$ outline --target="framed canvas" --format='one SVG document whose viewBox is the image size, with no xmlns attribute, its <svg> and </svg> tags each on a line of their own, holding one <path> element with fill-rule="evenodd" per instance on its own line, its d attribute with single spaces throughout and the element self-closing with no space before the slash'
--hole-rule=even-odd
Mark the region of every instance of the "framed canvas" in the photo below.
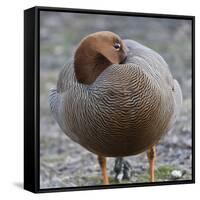
<svg viewBox="0 0 200 200">
<path fill-rule="evenodd" d="M 194 125 L 195 121 L 194 77 L 195 69 L 195 16 L 138 13 L 124 12 L 43 7 L 34 7 L 24 11 L 24 189 L 34 192 L 44 192 L 114 188 L 179 184 L 195 183 L 194 149 L 195 139 Z"/>
</svg>

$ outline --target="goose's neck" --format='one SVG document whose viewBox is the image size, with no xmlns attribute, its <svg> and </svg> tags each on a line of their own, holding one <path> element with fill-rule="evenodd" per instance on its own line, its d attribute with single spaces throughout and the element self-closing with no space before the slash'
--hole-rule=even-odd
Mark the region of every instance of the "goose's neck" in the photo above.
<svg viewBox="0 0 200 200">
<path fill-rule="evenodd" d="M 75 75 L 78 81 L 79 82 L 85 84 L 92 84 L 105 68 L 107 68 L 110 64 L 111 66 L 111 62 L 99 52 L 94 48 L 87 44 L 81 44 L 76 51 L 74 58 L 74 65 Z"/>
</svg>

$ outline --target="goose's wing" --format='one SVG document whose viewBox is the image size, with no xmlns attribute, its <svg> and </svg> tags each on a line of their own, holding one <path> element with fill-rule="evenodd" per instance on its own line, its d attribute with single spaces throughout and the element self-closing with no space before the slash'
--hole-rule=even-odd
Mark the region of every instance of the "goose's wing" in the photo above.
<svg viewBox="0 0 200 200">
<path fill-rule="evenodd" d="M 177 116 L 179 114 L 181 105 L 182 105 L 182 93 L 181 88 L 177 80 L 174 79 L 174 83 L 173 94 L 175 105 L 175 115 Z"/>
<path fill-rule="evenodd" d="M 53 115 L 56 120 L 57 121 L 58 121 L 59 115 L 59 110 L 61 99 L 60 95 L 57 91 L 57 89 L 50 89 L 48 98 L 50 107 L 50 109 Z"/>
<path fill-rule="evenodd" d="M 65 64 L 59 75 L 59 77 L 57 83 L 57 88 L 55 89 L 50 89 L 49 94 L 49 101 L 50 109 L 54 118 L 57 122 L 61 128 L 65 133 L 66 130 L 66 125 L 64 121 L 64 111 L 63 102 L 65 98 L 65 92 L 67 96 L 67 94 L 70 89 L 71 84 L 72 80 L 73 80 L 71 70 L 72 72 L 71 62 L 69 62 L 66 66 Z"/>
<path fill-rule="evenodd" d="M 62 99 L 62 94 L 68 90 L 70 81 L 71 81 L 72 77 L 72 75 L 70 78 L 71 73 L 69 72 L 73 71 L 71 69 L 71 62 L 67 63 L 69 64 L 63 66 L 63 68 L 59 74 L 59 77 L 57 83 L 57 89 L 50 89 L 49 94 L 49 101 L 50 109 L 54 117 L 59 124 L 60 126 L 60 110 Z"/>
<path fill-rule="evenodd" d="M 177 105 L 181 105 L 182 103 L 182 93 L 181 88 L 177 80 L 174 79 L 174 89 L 175 93 L 174 91 L 174 96 L 176 104 Z"/>
</svg>

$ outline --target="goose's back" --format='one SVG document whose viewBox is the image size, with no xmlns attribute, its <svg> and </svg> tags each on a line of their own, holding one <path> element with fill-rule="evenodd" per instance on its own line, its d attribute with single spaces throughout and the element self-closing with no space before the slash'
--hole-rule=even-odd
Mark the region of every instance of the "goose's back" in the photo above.
<svg viewBox="0 0 200 200">
<path fill-rule="evenodd" d="M 136 44 L 129 41 L 125 41 L 129 51 L 128 57 L 125 64 L 116 65 L 112 65 L 103 71 L 93 84 L 89 86 L 77 83 L 74 73 L 73 66 L 73 61 L 61 71 L 57 85 L 57 90 L 53 90 L 50 95 L 50 105 L 55 118 L 64 132 L 75 141 L 94 153 L 106 156 L 126 156 L 136 154 L 145 150 L 150 146 L 157 142 L 163 134 L 165 134 L 174 122 L 176 103 L 176 99 L 180 98 L 181 92 L 180 87 L 176 85 L 178 92 L 174 95 L 174 81 L 165 61 L 157 54 L 153 51 L 136 43 Z"/>
</svg>

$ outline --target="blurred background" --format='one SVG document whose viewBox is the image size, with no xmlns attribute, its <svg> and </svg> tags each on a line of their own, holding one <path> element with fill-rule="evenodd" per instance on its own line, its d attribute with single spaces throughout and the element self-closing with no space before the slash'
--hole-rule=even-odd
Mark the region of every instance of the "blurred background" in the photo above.
<svg viewBox="0 0 200 200">
<path fill-rule="evenodd" d="M 82 38 L 91 33 L 104 30 L 108 30 L 117 33 L 123 39 L 132 39 L 158 52 L 165 60 L 168 64 L 174 77 L 178 80 L 181 86 L 183 94 L 183 103 L 180 115 L 173 129 L 161 140 L 157 146 L 156 173 L 156 181 L 186 180 L 191 179 L 191 163 L 192 157 L 191 150 L 192 146 L 191 135 L 191 49 L 191 20 L 162 19 L 142 17 L 131 17 L 121 16 L 68 13 L 41 11 L 40 20 L 40 188 L 71 187 L 101 184 L 101 172 L 95 155 L 89 152 L 69 139 L 60 129 L 50 113 L 48 102 L 48 92 L 50 88 L 55 88 L 58 75 L 62 67 L 70 58 L 73 54 L 78 44 Z M 139 182 L 148 182 L 148 163 L 145 152 L 138 155 L 124 158 L 131 164 L 131 180 L 119 181 L 120 183 Z M 114 178 L 113 168 L 115 159 L 109 157 L 108 162 L 107 171 L 112 183 L 117 184 L 118 183 Z"/>
</svg>

